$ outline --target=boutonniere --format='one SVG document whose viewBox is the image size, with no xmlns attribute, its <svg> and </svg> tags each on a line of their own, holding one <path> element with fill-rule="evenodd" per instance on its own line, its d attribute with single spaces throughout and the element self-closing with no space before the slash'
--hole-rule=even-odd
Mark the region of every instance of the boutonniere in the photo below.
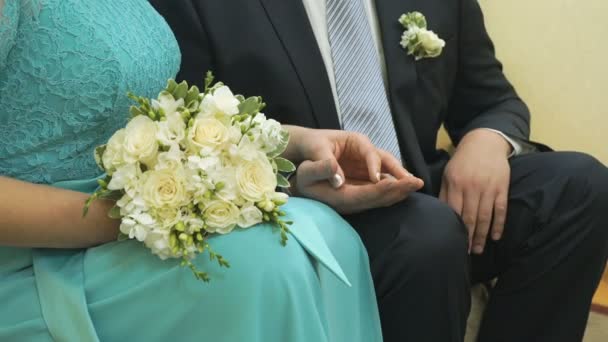
<svg viewBox="0 0 608 342">
<path fill-rule="evenodd" d="M 407 50 L 408 55 L 413 55 L 416 61 L 425 58 L 434 58 L 440 55 L 445 45 L 445 41 L 432 31 L 427 29 L 427 22 L 425 16 L 419 12 L 411 12 L 400 16 L 399 21 L 405 29 L 400 43 L 403 48 Z"/>
</svg>

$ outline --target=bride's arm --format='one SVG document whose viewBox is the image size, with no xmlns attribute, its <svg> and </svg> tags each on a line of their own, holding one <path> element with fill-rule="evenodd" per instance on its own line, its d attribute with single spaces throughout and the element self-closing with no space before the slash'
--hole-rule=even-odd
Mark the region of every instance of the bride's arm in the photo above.
<svg viewBox="0 0 608 342">
<path fill-rule="evenodd" d="M 88 195 L 83 193 L 56 188 L 50 186 L 28 183 L 5 177 L 0 176 L 0 246 L 60 248 L 77 248 L 88 247 L 115 240 L 118 234 L 119 221 L 111 219 L 106 215 L 113 204 L 108 201 L 99 200 L 93 203 L 86 217 L 82 217 L 82 210 Z"/>
</svg>

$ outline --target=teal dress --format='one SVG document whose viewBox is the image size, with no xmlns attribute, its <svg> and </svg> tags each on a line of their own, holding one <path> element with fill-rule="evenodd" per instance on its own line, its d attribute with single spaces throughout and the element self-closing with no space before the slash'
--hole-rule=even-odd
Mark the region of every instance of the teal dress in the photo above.
<svg viewBox="0 0 608 342">
<path fill-rule="evenodd" d="M 175 260 L 161 261 L 135 241 L 115 242 L 84 250 L 61 250 L 0 247 L 0 341 L 174 341 L 321 342 L 325 341 L 372 342 L 381 340 L 379 320 L 366 252 L 358 236 L 341 217 L 324 205 L 310 200 L 292 198 L 285 208 L 294 223 L 287 247 L 280 247 L 279 237 L 271 227 L 264 225 L 212 238 L 212 243 L 231 263 L 231 269 L 218 269 L 205 256 L 194 260 L 198 267 L 210 270 L 212 281 L 207 284 L 195 280 L 189 270 L 181 268 Z M 145 0 L 0 0 L 0 172 L 3 176 L 85 192 L 93 192 L 99 172 L 92 157 L 93 147 L 105 142 L 114 131 L 125 124 L 129 103 L 125 95 L 127 91 L 153 97 L 177 71 L 180 61 L 178 46 L 168 26 Z"/>
</svg>

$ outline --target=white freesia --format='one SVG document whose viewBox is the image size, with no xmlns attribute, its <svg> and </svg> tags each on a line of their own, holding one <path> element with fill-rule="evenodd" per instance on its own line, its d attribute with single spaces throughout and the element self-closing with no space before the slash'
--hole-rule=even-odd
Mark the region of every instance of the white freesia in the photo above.
<svg viewBox="0 0 608 342">
<path fill-rule="evenodd" d="M 255 148 L 263 152 L 268 153 L 276 150 L 283 143 L 284 135 L 283 130 L 279 122 L 273 119 L 268 119 L 263 113 L 259 113 L 251 120 L 245 121 L 240 125 L 247 127 L 252 123 L 252 127 L 247 134 L 251 141 L 255 143 Z"/>
<path fill-rule="evenodd" d="M 149 214 L 145 213 L 137 213 L 135 214 L 131 214 L 122 218 L 120 227 L 120 231 L 131 239 L 136 239 L 141 242 L 145 240 L 147 235 L 150 231 L 154 229 L 156 222 Z"/>
<path fill-rule="evenodd" d="M 185 138 L 186 134 L 186 125 L 180 113 L 176 112 L 171 113 L 166 115 L 166 120 L 157 122 L 158 127 L 157 138 L 160 143 L 166 146 L 170 146 L 182 143 Z"/>
<path fill-rule="evenodd" d="M 286 193 L 280 192 L 275 192 L 272 196 L 271 200 L 277 205 L 279 206 L 283 205 L 287 203 L 289 197 Z"/>
<path fill-rule="evenodd" d="M 238 165 L 236 171 L 237 185 L 243 198 L 252 202 L 257 202 L 264 199 L 265 195 L 273 192 L 277 185 L 276 177 L 273 168 L 265 155 L 259 152 L 258 152 L 255 159 L 248 161 L 244 161 Z"/>
<path fill-rule="evenodd" d="M 179 169 L 168 170 L 151 170 L 143 174 L 141 181 L 141 192 L 143 200 L 152 208 L 177 208 L 188 203 L 188 196 L 185 185 L 186 181 Z"/>
<path fill-rule="evenodd" d="M 238 226 L 243 228 L 247 228 L 255 225 L 263 221 L 263 212 L 252 203 L 248 203 L 242 207 L 241 210 L 238 222 Z"/>
<path fill-rule="evenodd" d="M 140 115 L 132 119 L 127 125 L 125 129 L 124 150 L 124 160 L 128 163 L 141 162 L 150 167 L 154 165 L 156 156 L 158 152 L 158 144 L 156 136 L 157 130 L 156 123 L 146 116 Z"/>
<path fill-rule="evenodd" d="M 240 191 L 238 185 L 237 186 L 236 168 L 232 166 L 228 167 L 224 167 L 220 172 L 216 172 L 212 175 L 210 177 L 215 185 L 216 196 L 223 200 L 233 202 L 238 205 L 242 204 L 243 201 L 239 197 Z M 216 186 L 220 183 L 220 187 Z"/>
<path fill-rule="evenodd" d="M 262 148 L 264 152 L 271 152 L 277 149 L 277 148 L 283 141 L 283 130 L 279 122 L 273 119 L 268 119 L 261 123 L 262 136 L 261 136 L 264 142 L 264 146 Z"/>
<path fill-rule="evenodd" d="M 233 158 L 239 162 L 243 160 L 250 161 L 254 159 L 259 157 L 260 147 L 256 140 L 253 141 L 247 138 L 243 138 L 238 145 L 230 146 L 229 151 L 229 155 Z"/>
<path fill-rule="evenodd" d="M 192 215 L 191 215 L 184 219 L 186 225 L 188 229 L 188 233 L 191 233 L 195 231 L 200 232 L 204 227 L 204 221 L 200 218 L 196 216 Z"/>
<path fill-rule="evenodd" d="M 158 256 L 161 260 L 165 260 L 173 256 L 170 246 L 169 241 L 169 231 L 163 230 L 155 230 L 147 233 L 145 238 L 144 243 L 152 252 L 154 254 Z"/>
<path fill-rule="evenodd" d="M 240 103 L 227 86 L 221 86 L 212 93 L 204 97 L 200 107 L 203 115 L 206 116 L 223 116 L 221 115 L 230 116 L 240 113 L 238 107 Z"/>
<path fill-rule="evenodd" d="M 104 169 L 108 175 L 112 175 L 116 170 L 116 169 L 124 164 L 123 155 L 123 149 L 125 137 L 125 129 L 121 129 L 116 132 L 113 135 L 109 140 L 107 144 L 101 160 Z"/>
<path fill-rule="evenodd" d="M 153 108 L 157 110 L 162 108 L 163 113 L 167 116 L 176 113 L 179 107 L 184 106 L 184 100 L 182 99 L 175 100 L 175 98 L 169 93 L 164 92 L 158 95 L 158 99 L 152 99 L 151 103 Z"/>
<path fill-rule="evenodd" d="M 134 198 L 126 194 L 116 202 L 116 206 L 120 208 L 120 213 L 122 217 L 129 217 L 134 215 L 136 216 L 140 214 L 148 211 L 147 207 L 141 198 L 141 197 L 137 196 Z"/>
<path fill-rule="evenodd" d="M 189 156 L 186 165 L 186 172 L 188 181 L 186 186 L 192 197 L 192 203 L 197 204 L 205 201 L 206 199 L 207 193 L 214 189 L 214 185 L 207 175 L 210 172 L 220 172 L 212 170 L 219 170 L 221 166 L 221 162 L 218 156 L 213 156 L 202 157 L 196 156 Z"/>
<path fill-rule="evenodd" d="M 155 170 L 170 169 L 180 169 L 185 158 L 185 152 L 181 151 L 178 145 L 172 145 L 168 151 L 159 153 L 157 157 L 157 162 L 155 166 Z"/>
<path fill-rule="evenodd" d="M 239 208 L 234 204 L 230 202 L 221 200 L 212 200 L 205 208 L 203 212 L 204 221 L 207 225 L 206 230 L 211 233 L 228 234 L 236 227 L 240 214 Z"/>
<path fill-rule="evenodd" d="M 111 180 L 107 186 L 109 190 L 124 190 L 133 189 L 138 187 L 140 172 L 136 164 L 126 164 L 115 171 L 112 175 Z"/>
</svg>

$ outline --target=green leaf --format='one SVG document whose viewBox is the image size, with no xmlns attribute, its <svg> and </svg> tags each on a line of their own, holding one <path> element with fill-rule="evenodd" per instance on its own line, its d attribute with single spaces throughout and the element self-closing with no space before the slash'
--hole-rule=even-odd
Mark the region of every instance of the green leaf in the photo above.
<svg viewBox="0 0 608 342">
<path fill-rule="evenodd" d="M 186 81 L 182 81 L 176 88 L 172 93 L 175 99 L 183 99 L 187 96 L 188 92 L 188 85 Z"/>
<path fill-rule="evenodd" d="M 296 169 L 295 165 L 290 161 L 284 158 L 278 157 L 274 159 L 274 160 L 277 166 L 278 171 L 286 173 L 290 173 L 295 171 Z"/>
<path fill-rule="evenodd" d="M 277 181 L 277 186 L 282 188 L 286 188 L 290 187 L 290 184 L 287 178 L 281 174 L 280 173 L 276 175 Z"/>
<path fill-rule="evenodd" d="M 166 90 L 167 92 L 172 93 L 174 92 L 178 85 L 174 79 L 169 79 L 167 83 Z"/>
<path fill-rule="evenodd" d="M 113 190 L 107 190 L 100 193 L 99 196 L 100 199 L 104 199 L 108 200 L 117 201 L 124 195 L 123 191 L 117 190 L 111 191 Z"/>
<path fill-rule="evenodd" d="M 112 207 L 108 213 L 108 216 L 113 219 L 119 219 L 122 217 L 120 213 L 120 207 L 119 207 L 115 205 L 115 206 Z"/>
<path fill-rule="evenodd" d="M 83 217 L 87 217 L 86 216 L 88 213 L 90 206 L 96 199 L 96 193 L 95 193 L 89 197 L 85 202 L 85 204 L 83 208 Z"/>
<path fill-rule="evenodd" d="M 196 86 L 192 86 L 188 92 L 184 100 L 184 102 L 188 108 L 193 101 L 198 101 L 199 99 L 200 92 L 198 87 Z"/>
<path fill-rule="evenodd" d="M 259 97 L 249 97 L 244 101 L 239 104 L 239 115 L 247 114 L 248 115 L 252 115 L 255 113 L 259 112 L 260 108 L 261 98 Z"/>
<path fill-rule="evenodd" d="M 409 29 L 414 26 L 424 29 L 428 28 L 427 27 L 427 22 L 425 17 L 422 13 L 418 12 L 414 11 L 416 12 L 410 12 L 406 14 L 404 14 L 399 18 L 399 22 L 407 29 Z"/>
<path fill-rule="evenodd" d="M 102 157 L 106 149 L 106 145 L 101 145 L 97 147 L 96 146 L 94 153 L 94 157 L 97 164 L 100 169 L 105 171 L 105 169 L 102 162 Z"/>
<path fill-rule="evenodd" d="M 204 82 L 205 84 L 205 93 L 207 93 L 210 89 L 210 88 L 213 83 L 215 78 L 212 71 L 207 71 Z"/>
<path fill-rule="evenodd" d="M 129 110 L 132 117 L 135 117 L 140 115 L 144 115 L 144 113 L 139 107 L 132 105 L 131 107 L 130 105 L 130 110 Z"/>
</svg>

